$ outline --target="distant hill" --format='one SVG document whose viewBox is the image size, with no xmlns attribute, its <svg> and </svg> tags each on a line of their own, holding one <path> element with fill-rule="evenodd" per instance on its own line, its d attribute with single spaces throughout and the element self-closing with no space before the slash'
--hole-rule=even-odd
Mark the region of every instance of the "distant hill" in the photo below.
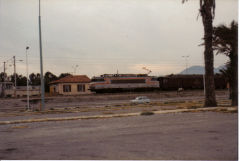
<svg viewBox="0 0 240 161">
<path fill-rule="evenodd" d="M 218 68 L 215 68 L 215 73 L 220 73 L 220 70 L 226 68 L 226 66 L 225 65 L 221 65 L 223 66 L 219 66 Z"/>
<path fill-rule="evenodd" d="M 204 74 L 205 72 L 204 67 L 202 66 L 192 66 L 190 67 L 186 69 L 185 69 L 178 74 L 187 74 L 185 73 L 190 74 Z M 226 66 L 223 65 L 221 66 L 217 67 L 219 68 L 214 68 L 214 73 L 220 73 L 220 69 L 222 69 Z"/>
</svg>

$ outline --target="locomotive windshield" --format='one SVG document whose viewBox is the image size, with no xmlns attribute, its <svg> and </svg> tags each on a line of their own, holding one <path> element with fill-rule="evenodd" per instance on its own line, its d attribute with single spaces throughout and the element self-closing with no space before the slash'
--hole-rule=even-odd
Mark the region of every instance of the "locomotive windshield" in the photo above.
<svg viewBox="0 0 240 161">
<path fill-rule="evenodd" d="M 91 82 L 104 82 L 104 78 L 93 78 L 92 77 Z"/>
</svg>

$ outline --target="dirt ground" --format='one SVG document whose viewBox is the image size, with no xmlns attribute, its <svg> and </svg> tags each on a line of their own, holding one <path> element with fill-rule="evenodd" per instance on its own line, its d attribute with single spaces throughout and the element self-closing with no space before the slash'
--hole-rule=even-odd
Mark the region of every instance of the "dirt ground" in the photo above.
<svg viewBox="0 0 240 161">
<path fill-rule="evenodd" d="M 183 100 L 185 101 L 190 100 L 203 100 L 203 90 L 188 90 L 190 91 L 185 91 L 178 93 L 175 91 L 148 92 L 146 93 L 123 93 L 101 94 L 93 94 L 73 96 L 65 96 L 45 97 L 45 109 L 57 108 L 76 107 L 82 107 L 86 106 L 91 107 L 99 107 L 107 105 L 111 105 L 120 103 L 129 103 L 133 99 L 138 96 L 146 96 L 150 98 L 152 102 L 164 102 L 174 100 L 180 101 Z M 0 112 L 17 111 L 23 111 L 27 108 L 26 98 L 21 98 L 17 99 L 13 98 L 4 98 L 6 99 L 0 98 Z M 31 109 L 35 110 L 39 109 L 40 105 L 40 97 L 30 97 L 30 103 Z M 217 90 L 216 93 L 217 98 L 227 100 L 228 95 L 228 91 L 224 90 Z"/>
<path fill-rule="evenodd" d="M 146 111 L 168 110 L 172 109 L 191 108 L 195 108 L 202 107 L 204 98 L 203 95 L 203 91 L 194 90 L 196 91 L 185 91 L 181 93 L 177 93 L 176 91 L 164 92 L 135 93 L 106 94 L 97 94 L 74 96 L 66 96 L 50 97 L 46 97 L 46 107 L 44 111 L 39 111 L 40 99 L 35 97 L 36 98 L 31 98 L 31 110 L 29 111 L 26 110 L 26 98 L 16 99 L 0 99 L 0 121 L 8 120 L 29 119 L 37 118 L 56 117 L 80 116 L 97 115 L 104 115 L 122 113 L 126 113 Z M 228 92 L 224 90 L 216 91 L 218 103 L 219 106 L 230 106 L 230 101 L 228 98 Z M 143 95 L 148 97 L 151 99 L 151 103 L 147 104 L 131 104 L 130 101 L 131 100 L 138 96 L 143 96 Z"/>
</svg>

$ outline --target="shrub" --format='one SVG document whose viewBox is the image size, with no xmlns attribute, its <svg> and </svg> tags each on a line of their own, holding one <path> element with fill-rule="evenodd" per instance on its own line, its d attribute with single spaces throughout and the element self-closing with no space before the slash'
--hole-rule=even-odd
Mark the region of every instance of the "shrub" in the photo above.
<svg viewBox="0 0 240 161">
<path fill-rule="evenodd" d="M 140 113 L 142 114 L 140 115 L 153 115 L 155 113 L 151 111 L 144 111 Z"/>
</svg>

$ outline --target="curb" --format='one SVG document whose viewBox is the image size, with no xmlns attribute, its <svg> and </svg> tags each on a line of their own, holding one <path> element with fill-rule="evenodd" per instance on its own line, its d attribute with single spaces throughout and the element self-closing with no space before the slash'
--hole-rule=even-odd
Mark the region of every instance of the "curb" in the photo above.
<svg viewBox="0 0 240 161">
<path fill-rule="evenodd" d="M 5 121 L 0 121 L 0 125 L 14 124 L 27 123 L 40 122 L 55 121 L 59 121 L 76 120 L 93 119 L 101 119 L 117 117 L 123 117 L 136 116 L 140 116 L 141 114 L 141 112 L 138 112 L 134 113 L 117 114 L 103 115 L 85 116 L 72 117 L 68 117 L 52 118 L 34 119 L 23 120 Z M 162 114 L 173 113 L 190 112 L 195 112 L 210 111 L 214 111 L 220 109 L 225 109 L 230 111 L 231 110 L 235 110 L 235 108 L 233 107 L 209 107 L 211 108 L 206 108 L 188 109 L 183 109 L 169 110 L 155 111 L 151 111 L 155 114 Z"/>
</svg>

